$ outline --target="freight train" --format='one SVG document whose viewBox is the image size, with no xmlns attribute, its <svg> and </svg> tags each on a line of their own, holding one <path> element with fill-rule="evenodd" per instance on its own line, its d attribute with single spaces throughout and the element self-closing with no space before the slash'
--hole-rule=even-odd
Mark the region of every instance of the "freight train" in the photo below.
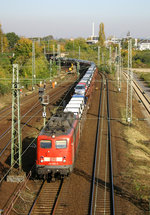
<svg viewBox="0 0 150 215">
<path fill-rule="evenodd" d="M 81 128 L 82 116 L 88 100 L 91 93 L 93 89 L 95 79 L 97 74 L 97 70 L 95 64 L 91 62 L 86 61 L 89 65 L 89 67 L 85 74 L 82 78 L 77 85 L 82 85 L 82 83 L 84 87 L 86 82 L 86 91 L 78 94 L 74 94 L 71 99 L 62 112 L 55 115 L 51 117 L 47 124 L 42 130 L 39 135 L 37 139 L 37 150 L 36 167 L 36 171 L 39 177 L 50 178 L 54 178 L 58 175 L 62 176 L 69 175 L 72 171 L 75 164 L 76 159 L 80 141 Z"/>
</svg>

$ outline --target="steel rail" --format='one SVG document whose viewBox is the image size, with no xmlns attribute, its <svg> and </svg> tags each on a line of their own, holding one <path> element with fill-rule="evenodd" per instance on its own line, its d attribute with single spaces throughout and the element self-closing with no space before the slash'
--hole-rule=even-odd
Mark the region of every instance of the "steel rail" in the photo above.
<svg viewBox="0 0 150 215">
<path fill-rule="evenodd" d="M 59 198 L 62 188 L 64 180 L 65 179 L 61 179 L 60 182 L 59 186 L 55 188 L 57 190 L 52 191 L 56 193 L 54 198 L 53 195 L 49 195 L 49 199 L 47 196 L 46 203 L 48 199 L 49 200 L 50 200 L 49 204 L 49 208 L 46 208 L 46 213 L 53 215 L 55 214 L 55 212 L 58 202 Z M 40 199 L 40 200 L 44 198 L 43 194 L 42 196 L 42 191 L 46 190 L 45 189 L 44 187 L 47 185 L 44 183 L 47 183 L 46 180 L 43 180 L 43 181 L 36 196 L 34 201 L 29 211 L 28 215 L 31 215 L 33 213 L 34 215 L 34 211 L 36 208 L 36 204 L 38 207 L 38 199 Z M 52 192 L 51 190 L 50 192 Z M 44 208 L 44 205 L 43 206 Z M 40 211 L 39 212 L 40 214 Z"/>
<path fill-rule="evenodd" d="M 96 166 L 97 156 L 98 144 L 99 140 L 100 124 L 100 116 L 101 108 L 102 92 L 102 88 L 103 84 L 101 81 L 101 90 L 99 102 L 98 115 L 97 127 L 96 132 L 95 148 L 94 153 L 93 169 L 92 176 L 92 181 L 90 195 L 89 210 L 89 214 L 92 215 L 93 208 L 94 192 L 95 177 L 96 171 Z"/>
<path fill-rule="evenodd" d="M 111 141 L 111 135 L 110 120 L 110 116 L 109 101 L 109 94 L 108 85 L 108 81 L 106 78 L 107 94 L 107 113 L 108 129 L 108 143 L 109 155 L 110 175 L 110 196 L 111 210 L 111 214 L 114 215 L 115 215 L 114 197 L 114 191 L 113 176 L 113 171 L 112 156 Z"/>
<path fill-rule="evenodd" d="M 0 111 L 0 114 L 12 108 L 10 107 L 12 106 L 8 107 Z"/>
<path fill-rule="evenodd" d="M 32 212 L 36 203 L 42 189 L 45 182 L 45 180 L 43 180 L 43 181 L 36 196 L 34 201 L 29 211 L 28 215 L 31 215 Z"/>
<path fill-rule="evenodd" d="M 39 103 L 39 100 L 38 102 L 33 105 L 35 106 L 31 106 L 33 107 L 27 111 L 21 118 L 21 120 L 30 112 L 36 107 L 37 103 Z M 6 135 L 9 130 L 11 130 L 11 125 L 2 135 L 1 133 L 0 140 Z M 37 108 L 39 106 L 38 104 Z M 15 125 L 17 124 L 16 122 Z"/>
</svg>

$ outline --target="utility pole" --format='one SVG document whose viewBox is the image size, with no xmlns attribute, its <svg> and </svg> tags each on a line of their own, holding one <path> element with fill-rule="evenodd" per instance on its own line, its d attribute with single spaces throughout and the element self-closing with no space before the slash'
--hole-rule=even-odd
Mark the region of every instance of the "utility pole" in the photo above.
<svg viewBox="0 0 150 215">
<path fill-rule="evenodd" d="M 53 61 L 55 61 L 55 45 L 53 43 Z"/>
<path fill-rule="evenodd" d="M 119 48 L 118 52 L 119 50 L 118 57 L 119 55 L 118 60 L 119 58 L 118 67 L 118 89 L 119 93 L 121 90 L 121 86 L 122 76 L 122 72 L 121 59 L 121 44 L 119 41 Z"/>
<path fill-rule="evenodd" d="M 98 66 L 100 66 L 100 46 L 98 46 Z"/>
<path fill-rule="evenodd" d="M 77 62 L 77 77 L 79 78 L 80 73 L 79 72 L 80 68 L 80 64 L 81 63 Z"/>
<path fill-rule="evenodd" d="M 111 49 L 111 45 L 109 48 L 109 62 L 110 72 L 111 74 L 112 68 L 112 62 Z"/>
<path fill-rule="evenodd" d="M 14 167 L 16 163 L 18 169 L 21 170 L 22 170 L 21 154 L 22 152 L 21 134 L 20 121 L 20 90 L 19 75 L 18 64 L 13 64 L 13 70 L 12 87 L 12 130 L 11 135 L 12 133 L 11 142 L 11 167 Z"/>
<path fill-rule="evenodd" d="M 117 74 L 117 46 L 115 49 L 115 70 Z"/>
<path fill-rule="evenodd" d="M 49 39 L 48 41 L 48 54 L 49 52 Z"/>
<path fill-rule="evenodd" d="M 1 33 L 1 53 L 3 53 L 3 35 Z"/>
<path fill-rule="evenodd" d="M 38 41 L 39 46 L 41 46 L 41 40 L 39 36 Z"/>
<path fill-rule="evenodd" d="M 36 80 L 35 67 L 35 42 L 33 39 L 32 44 L 32 90 L 36 89 L 35 88 Z"/>
<path fill-rule="evenodd" d="M 132 84 L 133 74 L 131 70 L 132 66 L 132 38 L 129 38 L 128 45 L 128 71 L 127 75 L 128 73 L 127 80 L 127 92 L 126 107 L 126 121 L 129 123 L 133 122 L 132 121 L 132 93 L 133 95 L 132 88 Z"/>
<path fill-rule="evenodd" d="M 75 57 L 74 54 L 75 54 L 74 51 L 74 38 L 73 41 L 73 57 Z"/>
<path fill-rule="evenodd" d="M 79 60 L 80 58 L 80 45 L 79 47 Z"/>
<path fill-rule="evenodd" d="M 51 81 L 52 69 L 52 60 L 50 58 L 50 81 Z"/>
<path fill-rule="evenodd" d="M 44 56 L 46 56 L 46 48 L 44 43 Z"/>
<path fill-rule="evenodd" d="M 60 52 L 60 45 L 58 43 L 57 48 L 58 61 L 59 73 L 60 75 L 61 69 L 61 65 Z"/>
<path fill-rule="evenodd" d="M 115 73 L 116 81 L 118 78 L 118 53 L 117 55 L 118 51 L 116 46 L 115 51 Z"/>
<path fill-rule="evenodd" d="M 21 126 L 20 107 L 20 90 L 19 75 L 18 64 L 13 64 L 13 68 L 12 87 L 12 120 L 11 139 L 11 171 L 7 177 L 7 182 L 16 182 L 18 183 L 24 181 L 26 176 L 25 177 L 25 173 L 22 172 L 22 161 L 21 157 L 22 153 L 22 149 L 21 130 Z"/>
<path fill-rule="evenodd" d="M 102 50 L 102 64 L 104 64 L 104 52 Z"/>
</svg>

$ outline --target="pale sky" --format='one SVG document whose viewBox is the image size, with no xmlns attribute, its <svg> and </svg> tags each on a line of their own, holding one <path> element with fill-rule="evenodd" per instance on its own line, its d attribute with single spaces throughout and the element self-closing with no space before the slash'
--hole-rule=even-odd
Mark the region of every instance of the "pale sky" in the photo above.
<svg viewBox="0 0 150 215">
<path fill-rule="evenodd" d="M 0 0 L 0 22 L 2 25 L 3 33 L 14 32 L 20 36 L 24 36 L 28 37 L 39 36 L 44 37 L 42 36 L 52 35 L 56 38 L 66 38 L 85 37 L 86 38 L 92 34 L 92 23 L 95 22 L 95 34 L 98 34 L 99 29 L 99 25 L 102 21 L 104 23 L 106 36 L 113 35 L 117 37 L 122 37 L 126 36 L 127 32 L 130 31 L 133 37 L 141 37 L 150 38 L 150 0 L 90 0 L 92 1 L 86 0 L 17 0 Z"/>
</svg>

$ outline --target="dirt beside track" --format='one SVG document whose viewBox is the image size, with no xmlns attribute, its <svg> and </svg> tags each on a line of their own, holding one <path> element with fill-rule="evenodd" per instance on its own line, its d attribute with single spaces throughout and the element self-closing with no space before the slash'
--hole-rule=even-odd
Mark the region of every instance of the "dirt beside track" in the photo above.
<svg viewBox="0 0 150 215">
<path fill-rule="evenodd" d="M 132 146 L 132 141 L 138 142 L 142 142 L 141 136 L 138 139 L 138 133 L 142 132 L 148 140 L 149 132 L 149 127 L 147 121 L 140 121 L 137 119 L 143 119 L 144 115 L 142 114 L 141 107 L 138 102 L 135 95 L 133 95 L 133 119 L 132 123 L 129 127 L 125 121 L 126 105 L 126 83 L 123 81 L 121 94 L 117 90 L 116 84 L 113 79 L 110 78 L 110 87 L 109 91 L 110 97 L 111 122 L 112 136 L 113 163 L 114 175 L 114 183 L 115 199 L 117 196 L 117 200 L 115 203 L 116 210 L 116 214 L 118 214 L 117 211 L 118 208 L 122 208 L 122 214 L 148 214 L 148 193 L 150 190 L 148 187 L 150 185 L 148 180 L 143 182 L 143 180 L 149 172 L 148 170 L 144 175 L 140 174 L 134 172 L 135 169 L 140 171 L 140 166 L 143 165 L 143 161 L 137 160 L 136 153 L 136 149 L 137 151 L 136 145 Z M 148 188 L 148 190 L 144 189 L 144 186 Z M 137 136 L 135 139 L 134 132 Z M 132 140 L 130 144 L 129 138 Z M 132 148 L 132 154 L 130 153 Z M 139 187 L 136 187 L 138 183 Z M 147 194 L 147 200 L 145 199 Z M 131 132 L 133 129 L 133 133 Z M 146 165 L 148 166 L 148 162 Z"/>
</svg>

